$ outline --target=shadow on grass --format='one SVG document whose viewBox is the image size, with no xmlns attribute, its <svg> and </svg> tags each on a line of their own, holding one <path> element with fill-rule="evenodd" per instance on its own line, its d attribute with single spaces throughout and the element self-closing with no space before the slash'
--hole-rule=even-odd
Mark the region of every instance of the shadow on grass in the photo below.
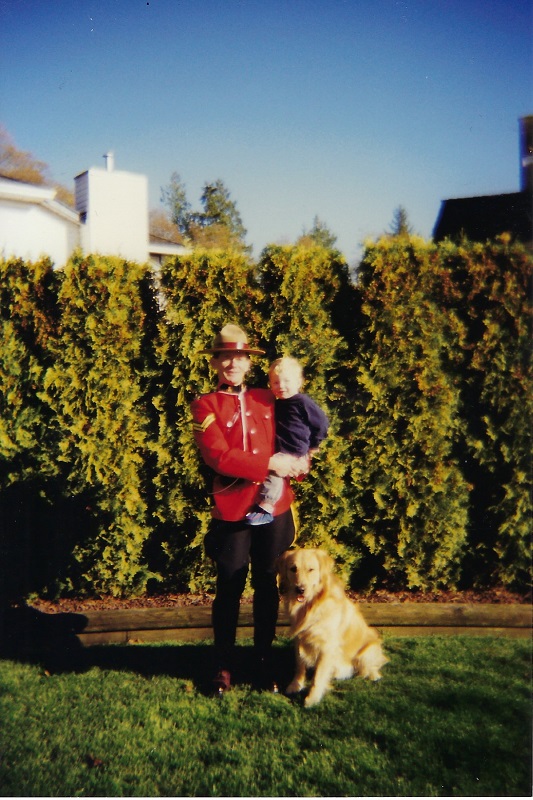
<svg viewBox="0 0 533 800">
<path fill-rule="evenodd" d="M 147 677 L 158 676 L 168 676 L 190 681 L 202 693 L 211 694 L 214 665 L 214 647 L 208 642 L 189 644 L 125 644 L 82 646 L 76 635 L 82 632 L 87 622 L 85 615 L 76 613 L 45 614 L 27 606 L 3 609 L 0 616 L 0 658 L 9 658 L 21 662 L 39 665 L 50 673 L 83 672 L 93 667 L 105 670 L 128 671 Z M 253 650 L 251 645 L 238 645 L 236 649 L 236 662 L 232 681 L 237 684 L 254 684 L 257 678 L 254 668 Z M 282 687 L 287 685 L 291 679 L 294 663 L 293 649 L 289 646 L 275 647 L 274 658 L 275 677 Z"/>
</svg>

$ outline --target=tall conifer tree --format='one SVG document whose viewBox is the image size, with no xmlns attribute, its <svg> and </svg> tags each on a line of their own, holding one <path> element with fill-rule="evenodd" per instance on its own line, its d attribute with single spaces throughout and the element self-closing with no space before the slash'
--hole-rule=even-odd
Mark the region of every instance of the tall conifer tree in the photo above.
<svg viewBox="0 0 533 800">
<path fill-rule="evenodd" d="M 79 587 L 82 592 L 94 594 L 110 593 L 115 595 L 140 593 L 145 590 L 150 574 L 145 566 L 143 548 L 150 532 L 147 514 L 145 475 L 148 457 L 153 445 L 150 439 L 144 387 L 145 380 L 142 356 L 145 315 L 140 284 L 146 275 L 146 267 L 111 257 L 95 256 L 77 257 L 66 265 L 59 299 L 61 310 L 60 344 L 54 365 L 48 369 L 46 377 L 46 395 L 61 425 L 60 460 L 68 464 L 68 491 L 86 498 L 85 514 L 93 519 L 93 535 L 78 544 L 75 554 L 80 565 Z"/>
<path fill-rule="evenodd" d="M 454 315 L 448 312 L 437 248 L 414 237 L 387 237 L 368 247 L 359 270 L 362 316 L 355 376 L 359 391 L 353 406 L 353 479 L 356 511 L 362 544 L 367 552 L 368 577 L 392 586 L 427 589 L 455 585 L 460 575 L 460 565 L 466 539 L 468 508 L 468 488 L 455 453 L 461 430 L 460 399 L 455 363 L 461 328 Z"/>
<path fill-rule="evenodd" d="M 306 379 L 304 388 L 327 413 L 331 424 L 329 435 L 314 460 L 310 474 L 299 484 L 295 484 L 301 543 L 327 547 L 348 576 L 358 554 L 352 547 L 352 520 L 351 505 L 348 499 L 349 463 L 348 441 L 342 426 L 341 404 L 345 395 L 345 366 L 350 355 L 347 342 L 336 323 L 335 312 L 340 295 L 349 318 L 350 298 L 355 299 L 346 264 L 337 252 L 318 246 L 272 246 L 264 251 L 259 266 L 263 297 L 262 310 L 265 330 L 268 334 L 270 358 L 288 355 L 297 358 L 302 365 Z"/>
<path fill-rule="evenodd" d="M 56 525 L 48 525 L 51 507 L 61 484 L 61 467 L 58 462 L 59 425 L 54 413 L 43 397 L 44 376 L 54 357 L 57 321 L 56 297 L 59 278 L 48 259 L 30 264 L 19 259 L 0 260 L 0 601 L 18 599 L 34 592 L 54 591 L 61 578 L 61 569 L 55 554 L 63 549 L 58 540 L 62 537 Z"/>
<path fill-rule="evenodd" d="M 201 460 L 193 437 L 190 403 L 197 394 L 213 390 L 215 385 L 208 358 L 198 352 L 208 346 L 222 326 L 228 322 L 241 325 L 254 343 L 261 341 L 262 325 L 257 309 L 258 291 L 254 267 L 245 255 L 237 251 L 197 250 L 192 254 L 178 257 L 165 265 L 162 276 L 163 309 L 161 318 L 159 359 L 161 382 L 156 402 L 159 414 L 158 474 L 156 480 L 158 502 L 160 558 L 170 586 L 196 590 L 212 587 L 213 569 L 203 558 L 203 539 L 210 517 L 209 491 L 211 482 Z M 254 373 L 250 374 L 250 382 L 254 383 Z"/>
<path fill-rule="evenodd" d="M 533 260 L 530 253 L 520 244 L 510 244 L 504 235 L 501 240 L 484 244 L 465 242 L 457 245 L 444 241 L 440 246 L 442 264 L 447 265 L 456 293 L 455 309 L 464 324 L 462 386 L 465 447 L 462 462 L 465 475 L 472 487 L 468 550 L 464 563 L 465 579 L 472 585 L 502 584 L 515 587 L 527 585 L 531 578 L 531 462 L 533 403 L 533 385 L 531 363 L 532 282 Z"/>
</svg>

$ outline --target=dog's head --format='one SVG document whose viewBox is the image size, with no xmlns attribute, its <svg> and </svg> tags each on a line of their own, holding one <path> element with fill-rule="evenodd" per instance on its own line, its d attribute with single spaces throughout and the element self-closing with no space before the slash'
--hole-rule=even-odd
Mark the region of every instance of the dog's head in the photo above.
<svg viewBox="0 0 533 800">
<path fill-rule="evenodd" d="M 280 594 L 290 603 L 297 603 L 304 604 L 312 602 L 318 596 L 327 590 L 333 573 L 334 565 L 333 559 L 324 551 L 319 549 L 299 549 L 287 551 L 278 558 L 276 565 L 279 578 L 279 584 Z"/>
</svg>

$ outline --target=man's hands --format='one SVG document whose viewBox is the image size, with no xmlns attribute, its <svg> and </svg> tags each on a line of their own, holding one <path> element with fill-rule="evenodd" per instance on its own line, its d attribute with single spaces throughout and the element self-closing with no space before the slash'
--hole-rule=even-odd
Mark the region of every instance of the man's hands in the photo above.
<svg viewBox="0 0 533 800">
<path fill-rule="evenodd" d="M 309 465 L 309 461 L 305 456 L 301 457 L 292 456 L 284 453 L 276 453 L 270 458 L 268 466 L 269 470 L 281 477 L 296 477 L 307 472 Z"/>
</svg>

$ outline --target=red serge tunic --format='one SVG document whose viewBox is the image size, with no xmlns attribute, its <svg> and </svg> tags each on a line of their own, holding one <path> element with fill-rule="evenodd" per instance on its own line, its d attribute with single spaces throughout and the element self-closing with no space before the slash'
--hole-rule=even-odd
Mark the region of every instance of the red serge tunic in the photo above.
<svg viewBox="0 0 533 800">
<path fill-rule="evenodd" d="M 213 487 L 213 517 L 227 521 L 238 521 L 243 519 L 256 500 L 258 488 L 268 474 L 268 463 L 275 450 L 274 397 L 268 389 L 243 389 L 239 394 L 221 390 L 201 396 L 191 404 L 195 439 L 206 464 L 216 472 Z M 293 492 L 286 478 L 282 496 L 276 507 L 276 516 L 289 509 L 293 500 Z"/>
</svg>

